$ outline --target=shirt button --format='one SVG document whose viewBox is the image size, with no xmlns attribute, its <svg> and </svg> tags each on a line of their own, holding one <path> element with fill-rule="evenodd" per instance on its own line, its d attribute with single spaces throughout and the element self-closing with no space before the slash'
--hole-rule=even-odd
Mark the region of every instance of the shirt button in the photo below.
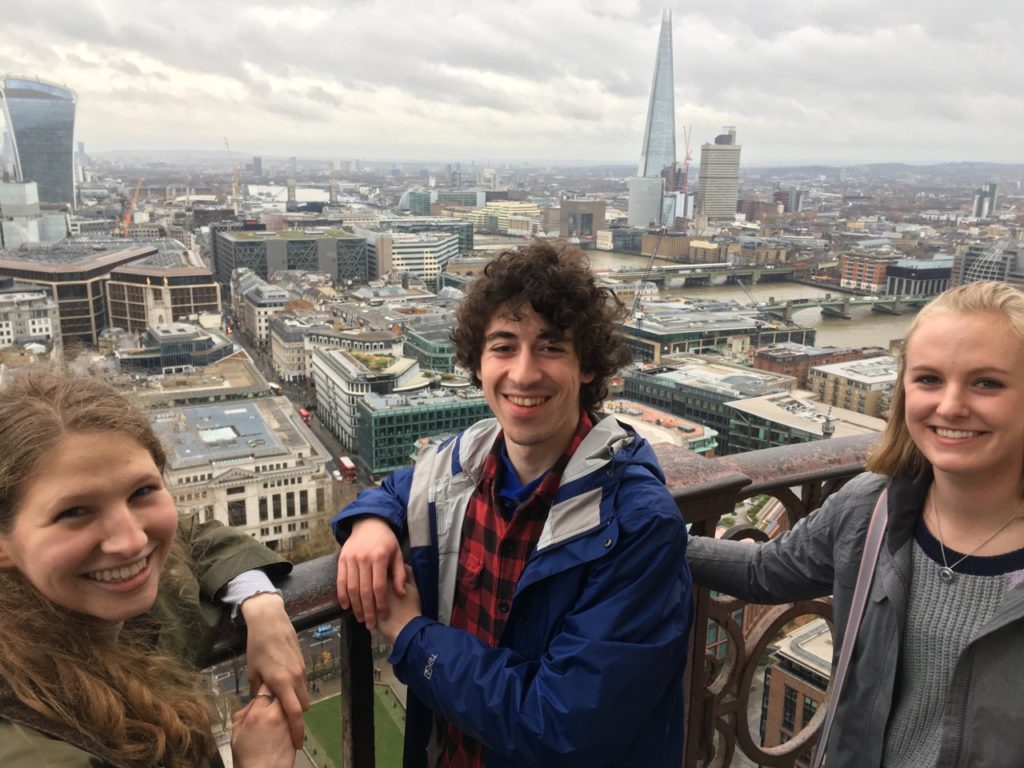
<svg viewBox="0 0 1024 768">
<path fill-rule="evenodd" d="M 503 601 L 498 604 L 498 611 L 503 614 L 508 613 L 510 609 L 510 605 L 507 601 Z"/>
</svg>

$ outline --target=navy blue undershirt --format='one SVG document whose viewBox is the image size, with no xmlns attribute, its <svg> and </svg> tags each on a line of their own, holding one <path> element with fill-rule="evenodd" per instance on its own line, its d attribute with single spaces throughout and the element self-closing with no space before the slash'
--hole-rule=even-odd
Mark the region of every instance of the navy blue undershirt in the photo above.
<svg viewBox="0 0 1024 768">
<path fill-rule="evenodd" d="M 1024 548 L 1006 554 L 991 556 L 969 556 L 956 566 L 954 570 L 958 573 L 983 576 L 992 576 L 1006 574 L 1024 570 Z M 915 540 L 927 556 L 939 565 L 943 565 L 942 550 L 938 541 L 930 532 L 924 522 L 923 516 L 919 516 L 915 528 Z M 945 559 L 951 566 L 965 555 L 945 546 Z"/>
<path fill-rule="evenodd" d="M 521 484 L 516 471 L 508 455 L 506 445 L 503 440 L 500 453 L 503 471 L 501 473 L 500 484 L 497 490 L 497 497 L 500 502 L 501 512 L 505 520 L 510 520 L 518 507 L 529 498 L 538 487 L 546 474 L 544 473 L 525 485 Z"/>
</svg>

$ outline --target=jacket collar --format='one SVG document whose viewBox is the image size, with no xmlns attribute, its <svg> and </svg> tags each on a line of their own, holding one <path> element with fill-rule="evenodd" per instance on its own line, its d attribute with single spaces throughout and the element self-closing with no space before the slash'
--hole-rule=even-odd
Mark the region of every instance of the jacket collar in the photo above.
<svg viewBox="0 0 1024 768">
<path fill-rule="evenodd" d="M 125 762 L 107 748 L 95 742 L 80 730 L 66 724 L 55 722 L 44 717 L 27 706 L 17 698 L 12 690 L 4 683 L 0 682 L 0 718 L 21 725 L 78 748 L 116 768 L 132 768 L 132 764 Z"/>
<path fill-rule="evenodd" d="M 896 552 L 913 538 L 915 526 L 920 515 L 932 480 L 932 474 L 930 470 L 919 476 L 894 476 L 889 484 L 887 534 L 888 548 L 890 552 Z"/>
<path fill-rule="evenodd" d="M 539 541 L 537 550 L 543 550 L 601 526 L 601 504 L 605 482 L 587 479 L 595 477 L 611 463 L 614 456 L 635 441 L 636 435 L 611 417 L 591 415 L 594 425 L 584 438 L 567 465 Z M 471 478 L 473 486 L 479 481 L 483 464 L 501 428 L 496 419 L 488 419 L 475 424 L 462 433 L 452 459 L 452 472 L 455 476 L 461 471 Z"/>
<path fill-rule="evenodd" d="M 623 447 L 632 442 L 635 436 L 612 417 L 591 414 L 594 425 L 571 458 L 562 476 L 562 486 L 602 468 Z M 458 444 L 453 456 L 452 474 L 466 473 L 475 480 L 479 479 L 484 462 L 501 429 L 497 419 L 489 418 L 478 422 L 468 428 L 457 438 Z"/>
</svg>

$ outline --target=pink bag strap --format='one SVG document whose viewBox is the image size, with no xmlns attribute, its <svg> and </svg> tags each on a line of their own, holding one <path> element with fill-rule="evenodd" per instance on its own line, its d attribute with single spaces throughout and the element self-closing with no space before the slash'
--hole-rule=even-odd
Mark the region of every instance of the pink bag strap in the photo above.
<svg viewBox="0 0 1024 768">
<path fill-rule="evenodd" d="M 821 768 L 824 760 L 827 743 L 854 647 L 857 635 L 863 616 L 871 584 L 887 521 L 887 490 L 883 489 L 876 503 L 864 544 L 857 580 L 853 594 L 850 612 L 838 662 L 833 674 L 833 685 L 819 737 L 812 768 Z"/>
</svg>

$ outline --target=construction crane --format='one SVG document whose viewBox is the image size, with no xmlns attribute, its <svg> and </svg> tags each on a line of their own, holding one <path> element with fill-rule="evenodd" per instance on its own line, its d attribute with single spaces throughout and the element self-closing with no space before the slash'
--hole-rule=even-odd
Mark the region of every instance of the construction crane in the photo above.
<svg viewBox="0 0 1024 768">
<path fill-rule="evenodd" d="M 756 310 L 757 314 L 755 321 L 755 336 L 754 349 L 760 348 L 761 344 L 761 332 L 767 317 L 763 307 L 759 304 L 748 290 L 740 278 L 736 276 L 735 281 L 750 301 L 752 308 Z"/>
<path fill-rule="evenodd" d="M 241 168 L 240 163 L 236 163 L 234 167 L 232 175 L 231 194 L 231 201 L 234 212 L 237 216 L 239 209 L 239 184 Z M 224 142 L 227 152 L 231 152 L 228 139 L 225 135 Z"/>
<path fill-rule="evenodd" d="M 684 199 L 688 191 L 688 172 L 690 163 L 692 159 L 691 148 L 691 140 L 692 126 L 685 126 L 683 129 L 685 156 L 682 164 L 682 180 L 679 191 L 683 193 Z"/>
<path fill-rule="evenodd" d="M 128 204 L 127 210 L 123 214 L 121 224 L 122 233 L 124 237 L 129 237 L 129 232 L 133 217 L 133 212 L 137 204 L 144 177 L 138 177 Z"/>
<path fill-rule="evenodd" d="M 632 355 L 635 366 L 643 366 L 643 343 L 641 339 L 641 333 L 643 328 L 644 314 L 642 310 L 642 294 L 643 288 L 650 276 L 665 228 L 661 227 L 658 231 L 654 246 L 642 277 L 638 283 L 629 315 L 634 322 L 635 333 L 632 348 Z"/>
</svg>

